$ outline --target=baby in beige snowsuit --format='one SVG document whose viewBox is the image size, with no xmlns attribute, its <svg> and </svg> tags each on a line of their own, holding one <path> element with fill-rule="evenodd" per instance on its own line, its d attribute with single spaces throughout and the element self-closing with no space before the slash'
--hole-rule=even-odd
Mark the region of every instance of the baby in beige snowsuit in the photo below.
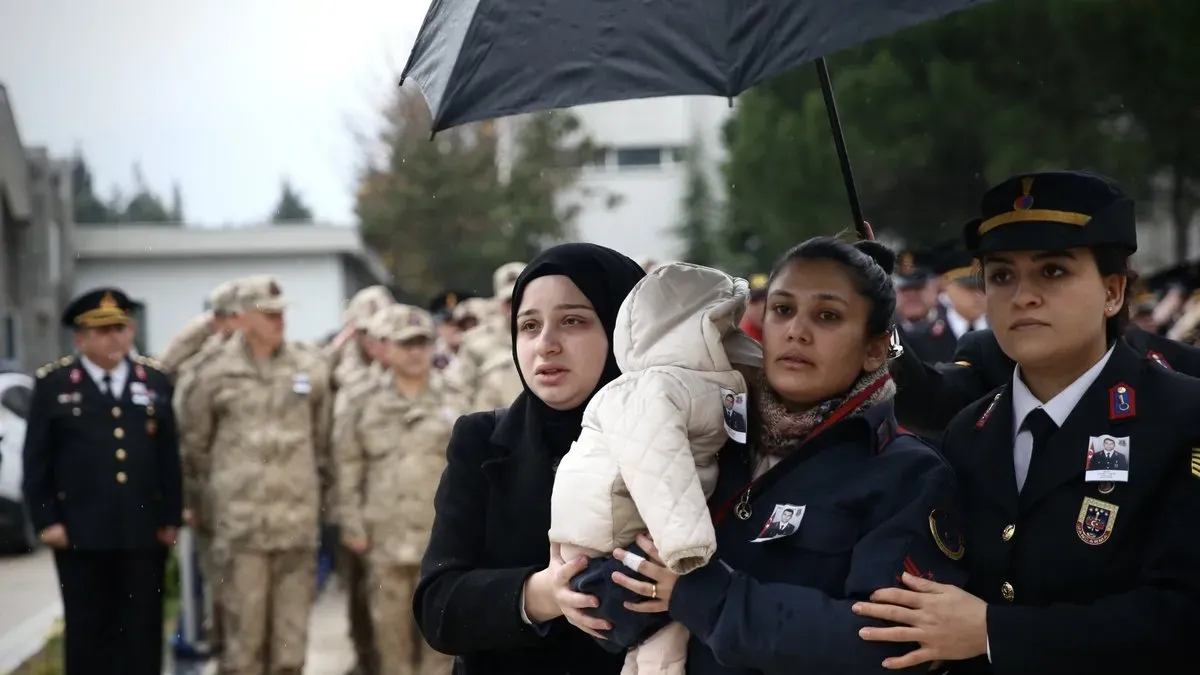
<svg viewBox="0 0 1200 675">
<path fill-rule="evenodd" d="M 635 286 L 619 310 L 613 341 L 614 354 L 623 374 L 600 390 L 587 406 L 580 436 L 558 466 L 552 499 L 551 541 L 562 545 L 563 557 L 609 555 L 615 548 L 628 546 L 640 532 L 648 531 L 668 568 L 683 575 L 705 565 L 716 551 L 715 534 L 707 504 L 717 479 L 717 452 L 732 436 L 744 442 L 744 429 L 727 428 L 726 398 L 745 402 L 746 381 L 734 364 L 761 368 L 761 346 L 738 329 L 749 294 L 748 283 L 713 269 L 676 262 L 657 268 Z M 622 675 L 684 675 L 688 633 L 679 623 L 671 623 L 628 653 Z"/>
</svg>

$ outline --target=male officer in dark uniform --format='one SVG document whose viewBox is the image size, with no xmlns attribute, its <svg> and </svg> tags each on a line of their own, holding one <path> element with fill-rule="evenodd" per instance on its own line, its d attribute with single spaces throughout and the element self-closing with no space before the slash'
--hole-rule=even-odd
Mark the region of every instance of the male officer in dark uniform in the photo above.
<svg viewBox="0 0 1200 675">
<path fill-rule="evenodd" d="M 162 671 L 163 589 L 166 555 L 181 521 L 181 470 L 169 379 L 147 358 L 129 356 L 130 299 L 117 288 L 101 288 L 84 294 L 71 303 L 62 316 L 64 325 L 74 330 L 78 353 L 38 369 L 24 449 L 24 493 L 33 523 L 43 542 L 54 549 L 65 614 L 65 662 L 67 675 L 159 675 Z"/>
<path fill-rule="evenodd" d="M 907 250 L 899 254 L 893 278 L 897 293 L 897 328 L 904 337 L 906 346 L 915 352 L 914 356 L 926 362 L 934 363 L 947 362 L 953 355 L 958 340 L 947 322 L 946 306 L 939 302 L 933 267 L 934 262 L 931 252 Z"/>
</svg>

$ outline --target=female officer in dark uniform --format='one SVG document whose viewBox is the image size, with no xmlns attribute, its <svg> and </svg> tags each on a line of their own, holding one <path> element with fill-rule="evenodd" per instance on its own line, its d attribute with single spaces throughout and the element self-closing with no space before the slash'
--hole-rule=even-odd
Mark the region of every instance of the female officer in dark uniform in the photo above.
<svg viewBox="0 0 1200 675">
<path fill-rule="evenodd" d="M 1173 373 L 1143 358 L 1119 337 L 1125 324 L 1126 259 L 1137 247 L 1133 204 L 1109 178 L 1087 173 L 1055 172 L 1014 177 L 990 191 L 982 201 L 983 218 L 966 228 L 967 245 L 982 261 L 989 315 L 1000 347 L 1018 363 L 1007 385 L 957 414 L 945 433 L 943 452 L 957 473 L 965 503 L 967 592 L 927 581 L 909 585 L 914 590 L 882 589 L 855 609 L 860 614 L 904 625 L 864 631 L 864 640 L 919 642 L 921 648 L 891 663 L 897 668 L 935 660 L 965 660 L 951 665 L 954 673 L 994 673 L 1007 675 L 1195 672 L 1194 661 L 1183 660 L 1200 612 L 1200 541 L 1195 527 L 1200 498 L 1200 380 Z M 1125 452 L 1128 471 L 1086 471 L 1089 459 L 1110 440 Z"/>
<path fill-rule="evenodd" d="M 956 561 L 964 553 L 951 518 L 956 496 L 953 473 L 940 456 L 920 439 L 898 432 L 891 410 L 892 386 L 886 361 L 896 297 L 890 275 L 894 254 L 872 241 L 852 246 L 833 238 L 814 238 L 788 251 L 770 275 L 763 328 L 764 368 L 758 379 L 749 378 L 749 446 L 732 443 L 720 453 L 720 477 L 712 500 L 718 555 L 706 566 L 679 578 L 661 565 L 648 538 L 637 541 L 649 560 L 635 562 L 627 551 L 614 554 L 646 576 L 637 580 L 629 570 L 612 574 L 614 581 L 643 600 L 626 607 L 645 614 L 667 613 L 691 632 L 686 671 L 690 675 L 822 673 L 830 674 L 880 673 L 882 660 L 908 652 L 909 645 L 876 644 L 865 649 L 858 636 L 861 627 L 880 624 L 853 614 L 850 606 L 879 587 L 898 583 L 906 574 L 952 582 L 961 581 Z M 610 616 L 616 634 L 636 620 L 636 615 Z M 568 619 L 584 628 L 605 630 L 588 618 L 567 613 Z M 614 590 L 600 589 L 605 601 Z"/>
</svg>

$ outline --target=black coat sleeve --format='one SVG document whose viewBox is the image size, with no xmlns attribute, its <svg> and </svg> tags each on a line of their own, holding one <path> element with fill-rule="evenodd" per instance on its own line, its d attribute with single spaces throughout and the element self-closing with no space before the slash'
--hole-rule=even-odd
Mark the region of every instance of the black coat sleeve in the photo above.
<svg viewBox="0 0 1200 675">
<path fill-rule="evenodd" d="M 55 454 L 51 414 L 55 393 L 52 377 L 57 373 L 52 373 L 45 378 L 39 378 L 34 386 L 23 449 L 23 494 L 34 528 L 39 532 L 55 524 L 61 524 L 63 519 L 57 498 L 58 486 L 54 470 Z"/>
<path fill-rule="evenodd" d="M 894 402 L 896 418 L 900 424 L 929 438 L 938 438 L 957 413 L 995 388 L 987 382 L 982 370 L 985 358 L 980 341 L 968 339 L 974 334 L 968 334 L 960 342 L 954 357 L 954 363 L 933 365 L 923 362 L 914 351 L 905 346 L 904 353 L 889 366 L 898 388 Z"/>
<path fill-rule="evenodd" d="M 904 461 L 908 466 L 897 472 L 896 490 L 882 497 L 873 511 L 883 514 L 855 545 L 843 593 L 836 598 L 814 588 L 790 584 L 761 582 L 714 559 L 708 565 L 678 579 L 669 612 L 710 648 L 717 661 L 727 666 L 774 675 L 805 673 L 873 674 L 891 672 L 882 667 L 882 660 L 912 651 L 916 645 L 864 641 L 857 632 L 865 626 L 884 624 L 855 614 L 850 607 L 882 587 L 898 586 L 904 572 L 960 586 L 967 580 L 961 567 L 942 551 L 930 528 L 930 516 L 937 508 L 951 517 L 957 509 L 956 481 L 951 468 L 930 449 L 917 461 Z M 927 664 L 908 669 L 915 673 L 929 672 Z"/>
<path fill-rule="evenodd" d="M 485 567 L 486 523 L 485 517 L 490 487 L 482 469 L 495 419 L 491 412 L 462 416 L 455 424 L 447 450 L 447 465 L 442 475 L 435 498 L 435 517 L 427 549 L 421 563 L 420 580 L 413 599 L 413 611 L 422 635 L 433 648 L 446 654 L 461 655 L 476 652 L 513 649 L 537 644 L 543 637 L 521 618 L 524 582 L 542 567 L 491 568 Z"/>
<path fill-rule="evenodd" d="M 164 390 L 161 399 L 167 401 L 166 405 L 159 406 L 161 412 L 159 429 L 157 435 L 157 452 L 158 482 L 161 511 L 158 515 L 160 527 L 179 527 L 182 523 L 183 500 L 182 495 L 182 480 L 178 428 L 170 402 L 173 395 L 170 381 L 164 373 L 160 385 Z"/>
</svg>

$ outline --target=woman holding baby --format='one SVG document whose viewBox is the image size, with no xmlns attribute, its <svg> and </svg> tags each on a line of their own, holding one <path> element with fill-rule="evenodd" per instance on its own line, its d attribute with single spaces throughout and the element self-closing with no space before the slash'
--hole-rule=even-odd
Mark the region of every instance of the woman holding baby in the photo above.
<svg viewBox="0 0 1200 675">
<path fill-rule="evenodd" d="M 893 255 L 883 246 L 818 238 L 789 250 L 770 274 L 760 367 L 720 352 L 729 334 L 695 334 L 694 341 L 718 346 L 704 371 L 687 387 L 652 389 L 676 405 L 652 406 L 646 391 L 630 392 L 625 414 L 666 429 L 687 458 L 657 472 L 664 476 L 687 476 L 687 481 L 657 480 L 637 451 L 638 427 L 600 404 L 637 369 L 697 366 L 630 361 L 638 346 L 623 343 L 621 368 L 612 350 L 620 305 L 643 276 L 633 261 L 601 247 L 575 244 L 552 248 L 529 265 L 514 291 L 514 354 L 527 389 L 508 411 L 465 416 L 455 429 L 437 499 L 437 516 L 413 607 L 422 630 L 434 648 L 458 655 L 457 673 L 739 673 L 882 673 L 885 660 L 910 652 L 914 645 L 864 642 L 858 631 L 877 622 L 857 616 L 850 607 L 880 588 L 962 582 L 956 562 L 964 553 L 955 523 L 955 486 L 952 472 L 933 449 L 897 428 L 890 403 L 895 391 L 886 367 L 895 297 L 890 278 Z M 720 431 L 731 360 L 745 389 L 746 443 L 732 428 L 714 458 L 712 418 Z M 592 495 L 555 486 L 555 471 L 578 477 L 583 452 L 607 499 L 597 510 Z M 611 653 L 614 641 L 642 653 L 668 630 L 683 638 L 683 658 L 667 645 L 659 661 Z M 681 322 L 667 294 L 659 331 L 642 325 L 638 339 L 659 338 Z M 607 584 L 572 591 L 571 581 L 600 569 Z M 601 555 L 609 538 L 618 545 L 614 555 L 641 574 Z M 644 521 L 651 534 L 631 541 L 630 524 Z M 668 456 L 655 440 L 644 449 L 647 456 Z M 721 392 L 710 399 L 698 396 L 706 381 Z M 677 506 L 707 499 L 711 512 Z M 576 494 L 579 512 L 559 516 Z M 736 326 L 741 315 L 716 317 Z M 622 627 L 639 626 L 636 641 Z"/>
</svg>

